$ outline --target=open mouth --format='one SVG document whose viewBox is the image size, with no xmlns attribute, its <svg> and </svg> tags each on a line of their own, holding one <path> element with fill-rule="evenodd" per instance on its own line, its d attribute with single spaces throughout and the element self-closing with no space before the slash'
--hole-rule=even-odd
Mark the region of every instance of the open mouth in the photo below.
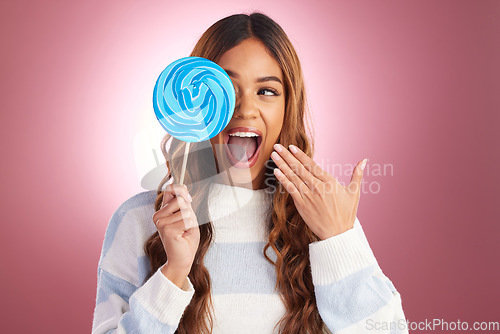
<svg viewBox="0 0 500 334">
<path fill-rule="evenodd" d="M 238 127 L 228 130 L 224 137 L 225 151 L 229 160 L 234 167 L 241 168 L 245 168 L 252 167 L 257 161 L 260 151 L 262 140 L 262 132 L 255 128 L 243 127 Z"/>
</svg>

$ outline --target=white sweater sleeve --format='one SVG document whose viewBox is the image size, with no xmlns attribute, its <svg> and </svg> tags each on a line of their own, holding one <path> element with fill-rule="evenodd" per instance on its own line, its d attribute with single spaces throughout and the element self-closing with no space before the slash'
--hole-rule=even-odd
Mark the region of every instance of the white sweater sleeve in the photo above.
<svg viewBox="0 0 500 334">
<path fill-rule="evenodd" d="M 176 330 L 185 309 L 190 302 L 194 292 L 191 282 L 187 279 L 187 291 L 179 288 L 161 273 L 161 267 L 142 287 L 136 287 L 125 281 L 101 269 L 98 284 L 97 300 L 94 315 L 92 334 L 111 333 L 160 333 L 173 334 Z"/>
<path fill-rule="evenodd" d="M 357 217 L 353 228 L 336 236 L 309 244 L 311 269 L 318 310 L 322 319 L 330 331 L 337 334 L 378 333 L 408 333 L 400 295 L 390 280 L 383 273 L 370 247 Z"/>
<path fill-rule="evenodd" d="M 102 250 L 97 272 L 97 293 L 92 326 L 92 334 L 115 333 L 135 333 L 139 334 L 162 333 L 173 334 L 176 330 L 183 314 L 194 294 L 194 288 L 188 277 L 182 289 L 169 280 L 161 271 L 161 267 L 143 284 L 149 263 L 143 251 L 144 242 L 151 233 L 151 228 L 145 228 L 150 222 L 143 217 L 151 217 L 153 213 L 144 210 L 151 210 L 144 201 L 144 194 L 133 197 L 125 202 L 113 215 L 106 231 Z"/>
</svg>

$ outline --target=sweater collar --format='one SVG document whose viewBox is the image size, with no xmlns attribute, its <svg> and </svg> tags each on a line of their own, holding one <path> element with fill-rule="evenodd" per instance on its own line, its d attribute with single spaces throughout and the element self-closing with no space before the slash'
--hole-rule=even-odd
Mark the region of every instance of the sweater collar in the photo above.
<svg viewBox="0 0 500 334">
<path fill-rule="evenodd" d="M 266 213 L 272 206 L 272 196 L 274 192 L 274 188 L 272 186 L 261 189 L 252 189 L 215 182 L 210 185 L 208 201 L 209 212 L 212 220 L 218 220 L 238 213 L 243 215 L 254 214 L 258 212 L 262 212 Z"/>
</svg>

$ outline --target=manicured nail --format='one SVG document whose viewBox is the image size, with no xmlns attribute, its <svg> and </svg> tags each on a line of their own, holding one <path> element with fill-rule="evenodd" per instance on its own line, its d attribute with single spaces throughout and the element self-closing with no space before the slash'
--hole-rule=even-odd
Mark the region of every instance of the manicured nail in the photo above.
<svg viewBox="0 0 500 334">
<path fill-rule="evenodd" d="M 273 146 L 276 151 L 278 152 L 282 152 L 282 148 L 280 144 L 276 144 Z"/>
<path fill-rule="evenodd" d="M 273 160 L 277 161 L 281 158 L 279 156 L 276 152 L 272 152 L 271 156 L 273 159 Z"/>
<path fill-rule="evenodd" d="M 361 166 L 361 170 L 365 170 L 363 169 L 365 168 L 367 161 L 366 157 L 362 162 L 360 168 Z"/>
<path fill-rule="evenodd" d="M 274 171 L 275 175 L 280 176 L 284 175 L 283 174 L 280 170 L 279 168 L 274 168 Z"/>
<path fill-rule="evenodd" d="M 298 152 L 297 148 L 293 145 L 289 145 L 289 148 L 291 152 L 295 154 L 296 153 Z"/>
<path fill-rule="evenodd" d="M 187 195 L 189 202 L 192 202 L 192 198 L 190 194 L 188 193 Z"/>
</svg>

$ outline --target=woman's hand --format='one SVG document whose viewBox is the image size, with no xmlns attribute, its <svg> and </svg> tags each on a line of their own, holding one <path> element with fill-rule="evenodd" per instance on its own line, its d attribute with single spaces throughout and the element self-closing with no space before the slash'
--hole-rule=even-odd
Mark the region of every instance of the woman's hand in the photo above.
<svg viewBox="0 0 500 334">
<path fill-rule="evenodd" d="M 298 211 L 302 218 L 312 231 L 322 240 L 344 232 L 352 228 L 356 217 L 360 194 L 361 181 L 366 163 L 366 159 L 357 163 L 348 186 L 344 187 L 335 178 L 324 171 L 309 157 L 302 151 L 295 146 L 290 145 L 290 151 L 278 143 L 274 147 L 275 151 L 270 156 L 278 167 L 274 169 L 274 174 L 291 196 Z"/>
<path fill-rule="evenodd" d="M 192 200 L 186 187 L 178 184 L 170 184 L 165 187 L 161 208 L 153 215 L 153 220 L 157 228 L 167 256 L 167 266 L 164 267 L 165 271 L 174 273 L 177 278 L 188 275 L 192 265 L 199 244 L 200 236 L 199 228 L 196 216 L 191 205 Z"/>
</svg>

